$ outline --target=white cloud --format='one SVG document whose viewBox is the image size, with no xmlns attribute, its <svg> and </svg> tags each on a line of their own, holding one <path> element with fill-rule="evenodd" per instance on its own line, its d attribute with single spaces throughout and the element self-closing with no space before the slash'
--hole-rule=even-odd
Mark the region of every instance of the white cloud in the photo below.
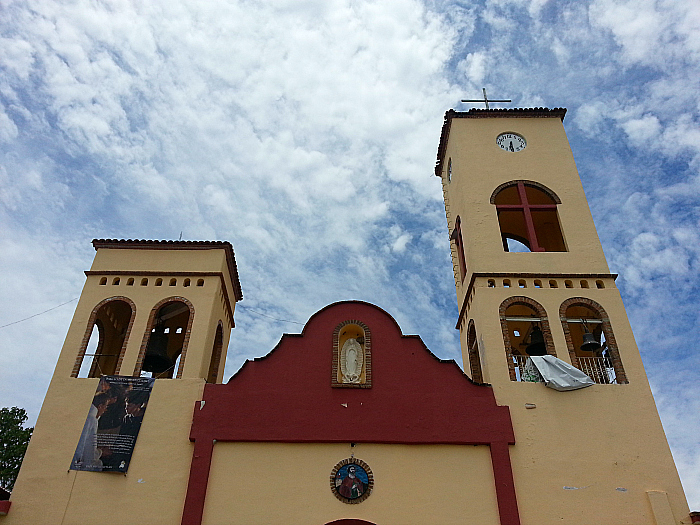
<svg viewBox="0 0 700 525">
<path fill-rule="evenodd" d="M 612 31 L 616 41 L 622 48 L 622 58 L 625 64 L 635 64 L 648 65 L 664 69 L 671 67 L 674 62 L 697 61 L 700 57 L 700 39 L 697 34 L 700 27 L 700 6 L 695 2 L 682 2 L 671 0 L 595 0 L 590 7 L 590 15 L 592 22 Z"/>
<path fill-rule="evenodd" d="M 484 52 L 468 53 L 464 65 L 466 77 L 472 82 L 477 85 L 482 83 L 486 72 L 486 55 Z"/>
<path fill-rule="evenodd" d="M 20 39 L 0 38 L 0 64 L 5 68 L 11 70 L 14 75 L 23 80 L 27 80 L 29 73 L 34 62 L 33 51 L 31 45 L 25 41 Z"/>
<path fill-rule="evenodd" d="M 397 238 L 393 243 L 391 247 L 392 251 L 396 253 L 405 253 L 407 244 L 411 241 L 412 235 L 408 233 L 404 233 Z"/>
<path fill-rule="evenodd" d="M 18 130 L 17 127 L 14 123 L 0 106 L 0 141 L 4 142 L 8 142 L 11 140 L 16 138 L 18 134 Z"/>
<path fill-rule="evenodd" d="M 607 110 L 605 104 L 599 101 L 597 102 L 581 104 L 573 116 L 574 121 L 577 126 L 589 136 L 598 135 L 602 128 Z"/>
<path fill-rule="evenodd" d="M 647 114 L 640 118 L 628 120 L 621 125 L 634 145 L 643 146 L 650 141 L 659 139 L 661 128 L 658 118 L 656 116 Z"/>
</svg>

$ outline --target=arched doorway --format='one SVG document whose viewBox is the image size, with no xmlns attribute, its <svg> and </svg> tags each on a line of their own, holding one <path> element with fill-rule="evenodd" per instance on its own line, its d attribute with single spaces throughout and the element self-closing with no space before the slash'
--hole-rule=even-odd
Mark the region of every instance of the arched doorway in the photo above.
<svg viewBox="0 0 700 525">
<path fill-rule="evenodd" d="M 374 523 L 363 520 L 357 519 L 342 519 L 329 522 L 324 525 L 375 525 Z"/>
</svg>

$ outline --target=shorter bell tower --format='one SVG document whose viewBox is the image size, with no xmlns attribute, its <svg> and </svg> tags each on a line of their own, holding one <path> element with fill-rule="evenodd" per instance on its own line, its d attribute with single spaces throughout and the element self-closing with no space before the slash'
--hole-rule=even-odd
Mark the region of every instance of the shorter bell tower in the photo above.
<svg viewBox="0 0 700 525">
<path fill-rule="evenodd" d="M 606 262 L 563 126 L 566 109 L 527 109 L 448 111 L 445 116 L 435 173 L 441 178 L 451 245 L 458 306 L 456 329 L 460 329 L 464 368 L 474 382 L 492 384 L 498 404 L 510 406 L 516 442 L 510 449 L 522 523 L 641 523 L 670 525 L 688 517 L 688 507 L 618 289 Z M 547 387 L 528 367 L 528 357 L 550 354 L 588 374 L 594 385 L 578 390 L 560 392 Z"/>
<path fill-rule="evenodd" d="M 152 375 L 157 378 L 201 378 L 209 382 L 220 382 L 230 332 L 234 325 L 233 314 L 236 302 L 242 298 L 232 246 L 228 242 L 168 241 L 96 240 L 92 242 L 97 252 L 91 269 L 86 272 L 87 280 L 67 336 L 55 374 L 67 374 L 73 377 L 99 377 L 103 375 Z"/>
<path fill-rule="evenodd" d="M 188 462 L 172 460 L 191 456 L 190 429 L 195 402 L 202 399 L 205 383 L 221 383 L 236 303 L 243 299 L 232 244 L 219 241 L 161 241 L 100 239 L 92 241 L 96 254 L 73 317 L 13 493 L 12 510 L 4 519 L 7 523 L 85 523 L 86 518 L 74 509 L 97 508 L 108 500 L 110 508 L 126 507 L 137 517 L 145 509 L 162 517 L 165 524 L 179 522 L 182 508 L 171 503 L 184 499 L 189 471 Z M 95 483 L 95 473 L 69 469 L 89 409 L 103 376 L 151 377 L 155 379 L 149 401 L 139 407 L 145 411 L 128 472 L 122 474 L 101 474 L 100 483 Z M 165 485 L 174 499 L 167 501 L 151 501 L 142 497 L 141 483 Z"/>
</svg>

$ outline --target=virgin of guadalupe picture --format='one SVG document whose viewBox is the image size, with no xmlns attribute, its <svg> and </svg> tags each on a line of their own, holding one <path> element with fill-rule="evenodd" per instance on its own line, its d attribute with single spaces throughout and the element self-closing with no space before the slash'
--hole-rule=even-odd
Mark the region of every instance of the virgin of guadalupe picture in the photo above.
<svg viewBox="0 0 700 525">
<path fill-rule="evenodd" d="M 368 484 L 368 476 L 364 469 L 358 465 L 354 464 L 349 464 L 339 469 L 336 475 L 335 482 L 336 489 L 339 494 L 344 497 L 351 500 L 358 498 L 364 494 Z"/>
</svg>

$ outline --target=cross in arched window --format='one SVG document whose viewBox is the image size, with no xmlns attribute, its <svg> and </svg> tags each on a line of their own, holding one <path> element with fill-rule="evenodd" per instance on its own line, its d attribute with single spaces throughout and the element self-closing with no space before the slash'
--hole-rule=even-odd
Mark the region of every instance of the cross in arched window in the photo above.
<svg viewBox="0 0 700 525">
<path fill-rule="evenodd" d="M 536 188 L 530 188 L 532 194 L 529 199 L 525 184 L 521 180 L 517 183 L 501 191 L 496 197 L 495 203 L 505 243 L 508 237 L 526 242 L 531 252 L 560 251 L 565 250 L 556 218 L 556 213 L 557 204 L 552 198 Z M 556 223 L 556 228 L 558 235 L 544 235 L 549 239 L 538 238 L 538 230 L 541 234 L 550 233 L 547 228 L 542 228 L 545 223 Z M 514 194 L 513 190 L 517 190 L 517 199 Z M 517 239 L 524 235 L 527 239 Z M 510 189 L 510 192 L 503 191 Z"/>
</svg>

